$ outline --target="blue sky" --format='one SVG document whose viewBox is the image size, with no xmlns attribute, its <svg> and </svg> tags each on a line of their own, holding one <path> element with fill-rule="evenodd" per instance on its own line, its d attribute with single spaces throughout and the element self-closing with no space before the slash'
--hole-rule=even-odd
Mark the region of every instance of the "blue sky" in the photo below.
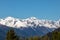
<svg viewBox="0 0 60 40">
<path fill-rule="evenodd" d="M 45 19 L 56 20 L 60 19 L 59 16 L 60 18 L 60 0 L 0 0 L 0 18 L 4 18 L 5 17 L 10 16 L 18 18 L 22 18 L 33 17 L 33 16 L 41 19 Z"/>
</svg>

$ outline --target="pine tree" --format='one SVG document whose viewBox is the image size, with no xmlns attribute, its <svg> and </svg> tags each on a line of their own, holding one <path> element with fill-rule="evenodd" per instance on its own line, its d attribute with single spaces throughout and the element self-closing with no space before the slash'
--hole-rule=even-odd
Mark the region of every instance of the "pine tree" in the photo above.
<svg viewBox="0 0 60 40">
<path fill-rule="evenodd" d="M 18 36 L 16 35 L 13 29 L 11 29 L 7 32 L 6 39 L 7 40 L 19 40 Z"/>
</svg>

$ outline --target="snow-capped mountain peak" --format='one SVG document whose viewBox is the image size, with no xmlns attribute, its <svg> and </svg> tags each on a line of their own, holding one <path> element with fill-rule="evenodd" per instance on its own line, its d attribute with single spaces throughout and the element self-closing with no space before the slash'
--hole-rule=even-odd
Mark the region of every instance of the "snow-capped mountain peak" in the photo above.
<svg viewBox="0 0 60 40">
<path fill-rule="evenodd" d="M 26 37 L 35 36 L 43 36 L 50 32 L 51 32 L 60 27 L 60 20 L 57 21 L 47 20 L 42 19 L 42 20 L 35 17 L 31 17 L 26 19 L 20 19 L 12 17 L 5 17 L 7 18 L 0 19 L 0 31 L 1 37 L 0 35 L 1 39 L 4 39 L 7 32 L 10 28 L 11 26 L 17 34 L 19 36 L 28 36 Z"/>
<path fill-rule="evenodd" d="M 44 26 L 50 28 L 55 28 L 60 27 L 60 21 L 56 21 L 48 20 L 42 20 L 35 18 L 37 17 L 32 17 L 25 19 L 19 19 L 11 17 L 7 17 L 4 19 L 0 19 L 0 24 L 12 27 L 20 28 L 21 27 L 27 27 L 32 26 L 30 27 L 37 26 Z"/>
</svg>

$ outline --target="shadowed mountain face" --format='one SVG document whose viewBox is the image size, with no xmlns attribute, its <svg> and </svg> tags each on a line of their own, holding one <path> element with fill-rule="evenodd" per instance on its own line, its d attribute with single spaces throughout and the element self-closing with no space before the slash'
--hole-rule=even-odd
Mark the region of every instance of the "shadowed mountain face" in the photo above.
<svg viewBox="0 0 60 40">
<path fill-rule="evenodd" d="M 49 28 L 42 26 L 41 27 L 37 26 L 38 27 L 31 27 L 25 28 L 27 27 L 18 28 L 14 28 L 15 31 L 18 36 L 30 37 L 31 36 L 42 36 L 48 33 L 53 31 L 55 29 L 53 28 Z M 11 28 L 9 27 L 4 25 L 0 25 L 0 40 L 4 40 L 6 36 L 7 31 Z"/>
</svg>

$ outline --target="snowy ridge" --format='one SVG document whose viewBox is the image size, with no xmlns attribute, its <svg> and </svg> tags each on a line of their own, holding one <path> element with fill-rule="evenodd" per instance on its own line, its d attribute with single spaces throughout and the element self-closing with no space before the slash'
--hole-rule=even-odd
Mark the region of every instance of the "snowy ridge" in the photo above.
<svg viewBox="0 0 60 40">
<path fill-rule="evenodd" d="M 5 25 L 11 27 L 17 28 L 24 27 L 30 27 L 28 26 L 33 27 L 34 26 L 35 27 L 40 26 L 44 26 L 50 28 L 56 28 L 60 27 L 60 20 L 56 21 L 48 20 L 42 20 L 35 18 L 37 17 L 32 17 L 25 19 L 19 19 L 11 17 L 7 17 L 4 19 L 0 19 L 0 24 Z"/>
</svg>

